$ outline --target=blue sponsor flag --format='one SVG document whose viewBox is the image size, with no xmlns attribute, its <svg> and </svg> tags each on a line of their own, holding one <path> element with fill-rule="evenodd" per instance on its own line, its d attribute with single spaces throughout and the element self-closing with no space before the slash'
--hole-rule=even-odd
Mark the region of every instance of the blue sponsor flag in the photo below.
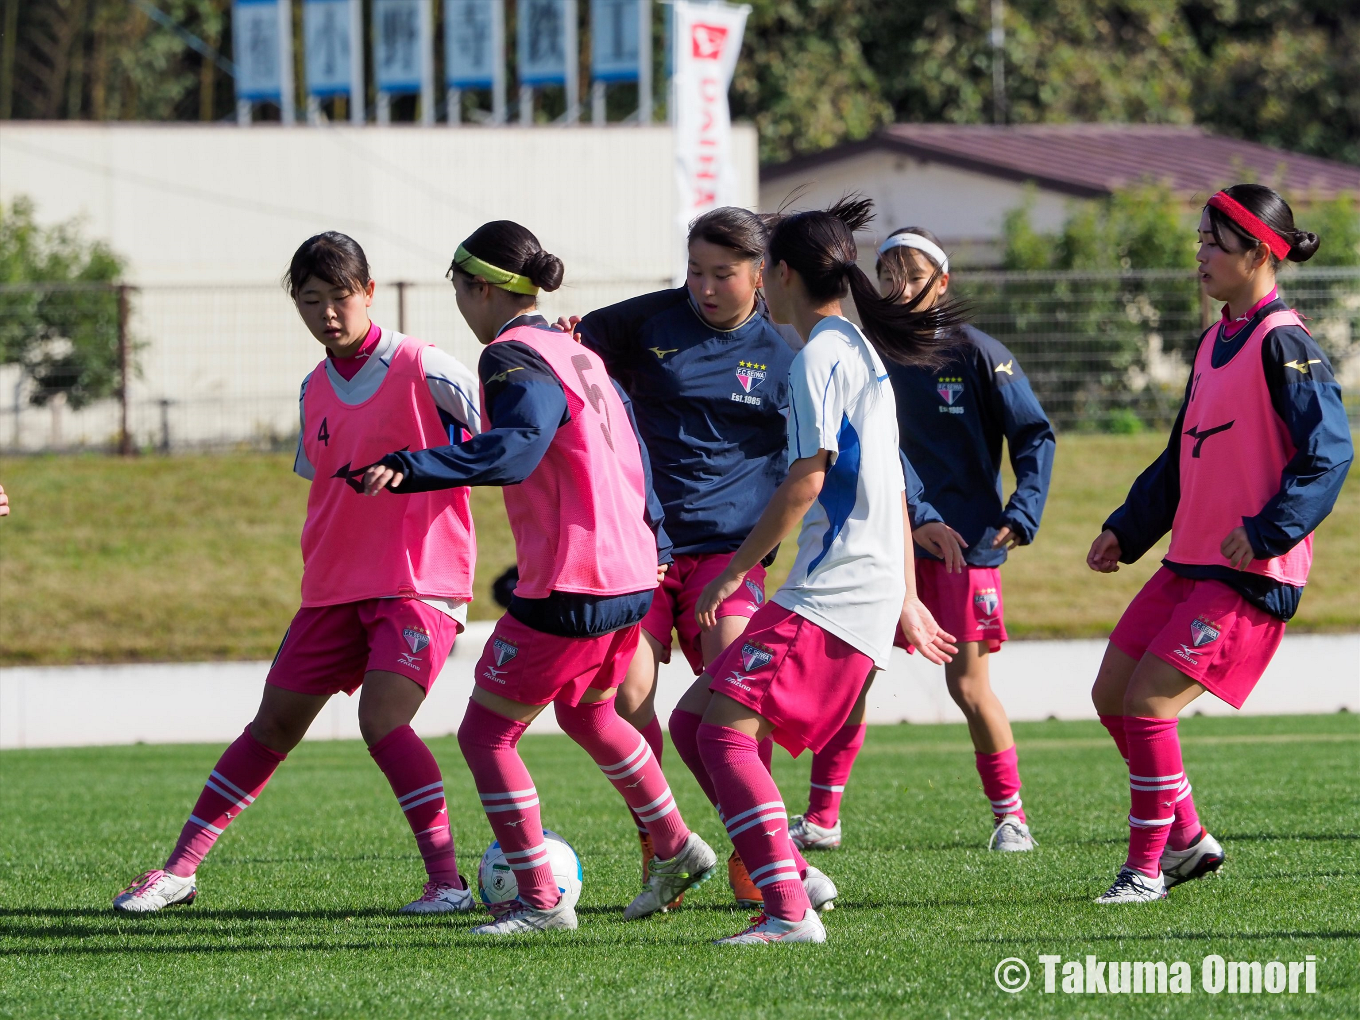
<svg viewBox="0 0 1360 1020">
<path fill-rule="evenodd" d="M 425 10 L 427 0 L 373 0 L 373 62 L 376 87 L 381 92 L 396 94 L 420 92 L 427 69 L 430 47 L 428 37 L 429 19 Z"/>
<path fill-rule="evenodd" d="M 517 46 L 518 80 L 524 85 L 566 84 L 568 69 L 568 7 L 575 8 L 574 4 L 569 5 L 566 0 L 519 0 L 517 7 Z M 571 31 L 570 36 L 574 38 L 575 32 Z"/>
<path fill-rule="evenodd" d="M 358 42 L 353 36 L 353 6 L 356 0 L 306 0 L 304 7 L 304 40 L 307 93 L 319 97 L 349 94 L 353 87 L 353 51 Z"/>
<path fill-rule="evenodd" d="M 445 0 L 445 62 L 447 87 L 463 89 L 492 88 L 496 82 L 498 64 L 503 60 L 501 34 L 503 0 Z"/>
<path fill-rule="evenodd" d="M 283 44 L 278 0 L 235 0 L 232 13 L 233 56 L 236 67 L 235 86 L 238 100 L 282 102 L 284 76 L 281 57 Z"/>
<path fill-rule="evenodd" d="M 637 81 L 640 75 L 639 46 L 639 0 L 591 0 L 592 78 L 597 81 Z"/>
</svg>

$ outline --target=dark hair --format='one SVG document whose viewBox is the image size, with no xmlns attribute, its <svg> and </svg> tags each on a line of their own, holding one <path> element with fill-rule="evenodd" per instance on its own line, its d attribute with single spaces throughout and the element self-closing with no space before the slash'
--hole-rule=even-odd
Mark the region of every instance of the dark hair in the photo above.
<svg viewBox="0 0 1360 1020">
<path fill-rule="evenodd" d="M 758 261 L 764 258 L 768 239 L 768 231 L 765 222 L 760 215 L 739 207 L 728 206 L 717 208 L 701 215 L 690 223 L 687 241 L 690 245 L 697 240 L 703 240 L 735 252 L 750 261 Z"/>
<path fill-rule="evenodd" d="M 907 273 L 915 265 L 919 264 L 933 271 L 931 285 L 942 270 L 925 252 L 904 246 L 899 246 L 888 250 L 877 257 L 875 264 L 875 274 L 886 272 L 896 291 L 904 292 L 907 285 Z M 913 234 L 923 237 L 940 247 L 940 239 L 930 231 L 918 226 L 910 226 L 893 231 L 889 237 L 905 234 Z"/>
<path fill-rule="evenodd" d="M 1286 258 L 1293 262 L 1306 262 L 1317 251 L 1320 241 L 1316 234 L 1296 229 L 1291 208 L 1280 195 L 1271 188 L 1254 184 L 1240 184 L 1224 189 L 1226 194 L 1248 210 L 1291 246 Z M 1223 244 L 1225 233 L 1237 239 L 1245 251 L 1262 243 L 1262 239 L 1253 236 L 1218 209 L 1206 206 L 1209 215 L 1211 231 L 1218 246 L 1229 251 L 1235 250 Z M 1269 257 L 1272 268 L 1278 266 L 1280 259 L 1272 252 Z"/>
<path fill-rule="evenodd" d="M 864 228 L 873 218 L 871 200 L 855 195 L 845 197 L 826 211 L 803 212 L 781 217 L 773 227 L 768 254 L 769 265 L 785 262 L 801 277 L 810 297 L 818 302 L 853 297 L 865 334 L 883 358 L 902 364 L 936 367 L 947 362 L 957 343 L 950 335 L 964 319 L 956 305 L 938 305 L 925 309 L 917 309 L 928 287 L 907 303 L 900 303 L 903 292 L 900 287 L 884 298 L 858 265 L 854 233 Z"/>
<path fill-rule="evenodd" d="M 483 224 L 462 242 L 462 247 L 482 261 L 505 271 L 526 277 L 536 286 L 545 291 L 556 291 L 562 284 L 565 264 L 557 257 L 544 250 L 535 235 L 522 225 L 510 220 L 498 220 Z M 457 271 L 469 276 L 455 261 L 449 266 L 449 274 Z"/>
<path fill-rule="evenodd" d="M 296 299 L 298 292 L 307 279 L 314 276 L 335 287 L 344 287 L 352 292 L 365 291 L 371 279 L 366 256 L 359 244 L 347 235 L 334 231 L 328 231 L 310 237 L 296 250 L 282 282 L 290 297 Z"/>
</svg>

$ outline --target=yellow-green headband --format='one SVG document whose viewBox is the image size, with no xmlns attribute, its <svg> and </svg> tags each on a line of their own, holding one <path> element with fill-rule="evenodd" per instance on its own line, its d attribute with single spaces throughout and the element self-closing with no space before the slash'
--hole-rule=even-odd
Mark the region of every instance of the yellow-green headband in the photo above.
<svg viewBox="0 0 1360 1020">
<path fill-rule="evenodd" d="M 460 244 L 456 251 L 454 261 L 459 268 L 473 276 L 480 276 L 492 285 L 513 293 L 535 296 L 539 293 L 540 288 L 527 277 L 506 271 L 481 260 L 469 252 Z"/>
</svg>

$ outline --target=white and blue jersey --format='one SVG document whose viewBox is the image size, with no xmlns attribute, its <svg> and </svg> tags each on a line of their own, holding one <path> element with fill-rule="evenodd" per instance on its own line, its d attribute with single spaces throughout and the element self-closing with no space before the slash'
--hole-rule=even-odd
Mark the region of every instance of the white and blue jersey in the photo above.
<svg viewBox="0 0 1360 1020">
<path fill-rule="evenodd" d="M 808 619 L 872 658 L 878 668 L 886 667 L 905 595 L 903 495 L 905 486 L 892 384 L 877 352 L 854 324 L 841 317 L 826 317 L 815 326 L 806 346 L 794 357 L 789 377 L 791 402 L 788 424 L 789 463 L 828 450 L 831 459 L 821 492 L 802 520 L 796 561 L 785 584 L 771 597 L 776 603 Z"/>
</svg>

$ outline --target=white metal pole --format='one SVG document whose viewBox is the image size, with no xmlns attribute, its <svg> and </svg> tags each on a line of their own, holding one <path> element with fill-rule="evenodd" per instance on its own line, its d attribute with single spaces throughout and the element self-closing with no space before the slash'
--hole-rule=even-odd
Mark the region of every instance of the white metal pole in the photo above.
<svg viewBox="0 0 1360 1020">
<path fill-rule="evenodd" d="M 653 60 L 651 14 L 651 0 L 638 0 L 638 32 L 639 75 L 638 82 L 638 124 L 647 125 L 651 123 L 653 114 Z"/>
<path fill-rule="evenodd" d="M 253 105 L 251 100 L 247 99 L 238 99 L 236 103 L 236 117 L 238 126 L 250 126 L 253 118 Z"/>
<path fill-rule="evenodd" d="M 519 88 L 519 124 L 527 126 L 531 125 L 533 121 L 534 91 L 532 86 L 521 84 Z"/>
<path fill-rule="evenodd" d="M 457 126 L 461 121 L 461 89 L 454 87 L 448 87 L 446 96 L 447 122 L 450 126 Z"/>
<path fill-rule="evenodd" d="M 383 91 L 379 91 L 376 96 L 376 103 L 375 120 L 378 125 L 388 125 L 391 121 L 391 98 L 390 93 Z"/>
<path fill-rule="evenodd" d="M 285 124 L 296 123 L 296 103 L 292 41 L 292 6 L 289 0 L 279 0 L 277 6 L 279 21 L 280 101 L 281 121 Z"/>
<path fill-rule="evenodd" d="M 366 119 L 366 91 L 364 77 L 364 37 L 362 13 L 362 0 L 350 0 L 350 65 L 349 117 L 351 124 L 362 125 Z"/>
<path fill-rule="evenodd" d="M 591 87 L 591 120 L 594 125 L 603 126 L 606 122 L 606 83 L 602 80 L 594 80 Z"/>
<path fill-rule="evenodd" d="M 493 5 L 492 44 L 495 57 L 492 92 L 492 122 L 499 125 L 507 123 L 507 76 L 506 72 L 504 0 L 497 0 Z"/>
<path fill-rule="evenodd" d="M 420 123 L 424 126 L 432 126 L 435 121 L 433 36 L 432 0 L 424 0 L 419 9 L 419 36 L 421 48 L 420 107 Z"/>
<path fill-rule="evenodd" d="M 577 0 L 562 0 L 564 9 L 565 89 L 566 108 L 564 120 L 566 124 L 575 124 L 580 120 L 579 71 L 578 8 Z"/>
</svg>

